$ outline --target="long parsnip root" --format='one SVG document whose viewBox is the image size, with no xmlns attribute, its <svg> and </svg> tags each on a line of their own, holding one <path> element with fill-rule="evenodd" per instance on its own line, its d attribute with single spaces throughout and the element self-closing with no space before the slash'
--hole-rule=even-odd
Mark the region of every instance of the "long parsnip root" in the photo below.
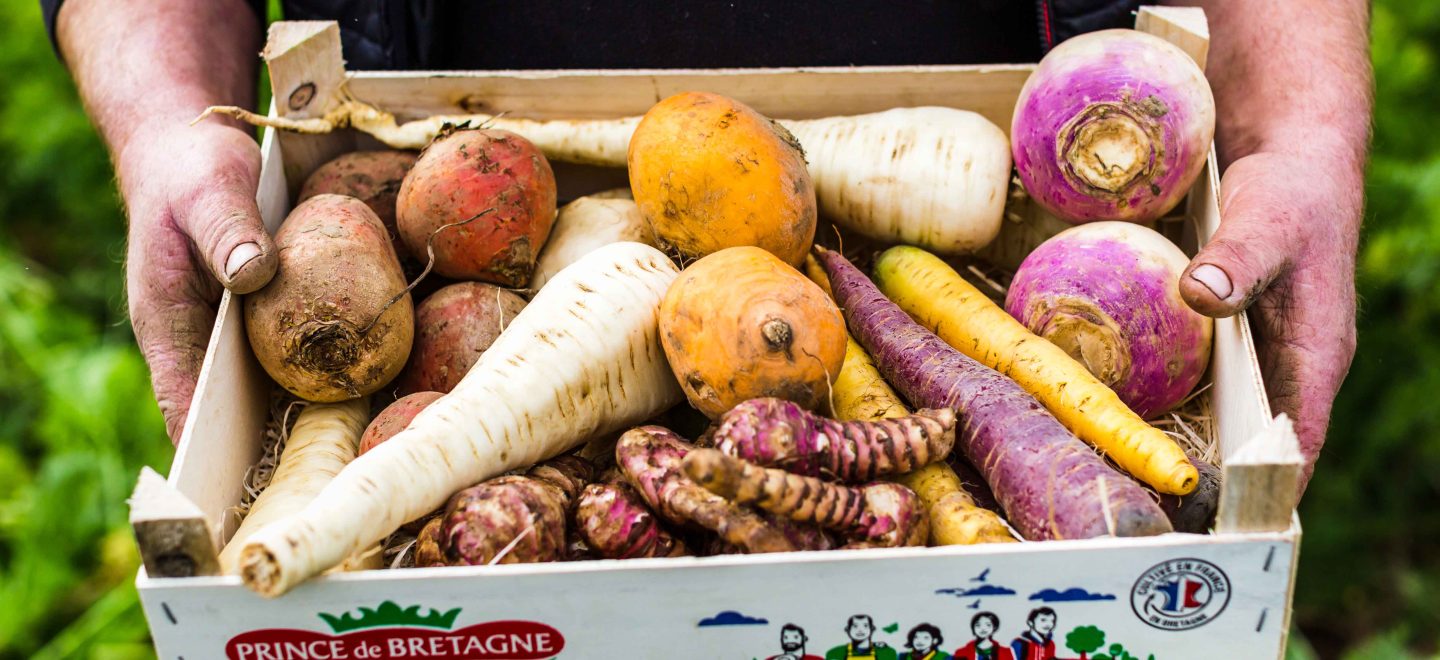
<svg viewBox="0 0 1440 660">
<path fill-rule="evenodd" d="M 876 284 L 882 292 L 919 322 L 959 351 L 1010 378 L 1045 405 L 1057 419 L 1081 439 L 1103 451 L 1115 464 L 1161 493 L 1182 495 L 1194 490 L 1199 476 L 1178 444 L 1130 410 L 1112 390 L 1059 347 L 1035 335 L 934 255 L 913 247 L 900 246 L 881 253 L 875 264 Z"/>
<path fill-rule="evenodd" d="M 911 243 L 946 254 L 971 253 L 988 244 L 999 233 L 1011 170 L 1011 154 L 1004 131 L 978 114 L 953 108 L 913 107 L 861 115 L 802 120 L 777 120 L 804 147 L 820 213 L 861 234 L 892 243 Z M 641 117 L 600 120 L 533 120 L 487 115 L 439 115 L 400 124 L 392 114 L 346 96 L 321 118 L 299 120 L 265 117 L 231 105 L 208 108 L 196 121 L 214 113 L 235 117 L 252 124 L 305 133 L 326 133 L 341 128 L 356 128 L 397 149 L 422 149 L 448 125 L 484 126 L 516 133 L 538 146 L 549 160 L 625 168 L 627 150 Z"/>
<path fill-rule="evenodd" d="M 452 565 L 488 565 L 494 563 L 533 563 L 562 560 L 567 550 L 567 515 L 573 501 L 594 475 L 594 468 L 589 462 L 574 456 L 561 456 L 534 467 L 523 476 L 502 476 L 456 493 L 451 499 L 438 525 L 428 523 L 422 531 L 424 542 L 417 542 L 416 567 Z"/>
<path fill-rule="evenodd" d="M 1016 541 L 1009 529 L 995 512 L 979 507 L 963 487 L 957 474 L 945 462 L 935 462 L 899 477 L 895 480 L 916 492 L 929 516 L 931 545 L 964 545 Z"/>
<path fill-rule="evenodd" d="M 615 243 L 596 250 L 557 275 L 508 326 L 454 390 L 422 411 L 407 429 L 353 462 L 305 510 L 254 535 L 241 552 L 241 574 L 248 587 L 266 596 L 278 595 L 359 549 L 378 541 L 402 524 L 432 511 L 453 493 L 487 478 L 558 455 L 591 437 L 634 425 L 678 403 L 683 398 L 659 346 L 656 315 L 661 298 L 678 272 L 667 257 L 652 247 L 634 243 Z"/>
<path fill-rule="evenodd" d="M 685 476 L 682 466 L 683 457 L 695 449 L 666 428 L 655 426 L 645 426 L 627 432 L 617 444 L 616 458 L 629 483 L 636 488 L 651 508 L 673 524 L 693 524 L 715 532 L 724 541 L 751 553 L 791 551 L 797 549 L 787 537 L 751 510 L 734 504 L 700 487 Z"/>
<path fill-rule="evenodd" d="M 311 502 L 340 471 L 356 457 L 361 436 L 366 426 L 368 415 L 368 399 L 362 398 L 340 403 L 312 403 L 304 407 L 289 434 L 275 471 L 268 484 L 251 506 L 248 513 L 219 556 L 222 572 L 229 574 L 235 573 L 241 548 L 248 539 L 264 526 L 298 512 Z"/>
<path fill-rule="evenodd" d="M 763 466 L 780 466 L 794 473 L 810 476 L 824 475 L 847 483 L 858 483 L 872 480 L 879 476 L 899 474 L 942 459 L 950 453 L 955 441 L 955 412 L 949 409 L 923 410 L 906 417 L 873 421 L 838 422 L 809 412 L 794 403 L 779 398 L 752 399 L 737 406 L 724 415 L 714 436 L 715 448 L 726 454 Z"/>
<path fill-rule="evenodd" d="M 628 483 L 620 482 L 590 484 L 582 493 L 577 502 L 573 524 L 591 552 L 603 558 L 616 559 L 686 556 L 691 554 L 684 541 L 664 528 L 640 496 Z"/>
<path fill-rule="evenodd" d="M 890 482 L 875 482 L 860 488 L 853 488 L 772 468 L 762 468 L 714 450 L 698 449 L 687 455 L 683 462 L 686 475 L 703 487 L 738 504 L 754 505 L 767 511 L 802 522 L 810 522 L 842 532 L 864 547 L 889 547 L 923 545 L 928 536 L 928 525 L 924 509 L 915 493 L 906 487 Z"/>
</svg>

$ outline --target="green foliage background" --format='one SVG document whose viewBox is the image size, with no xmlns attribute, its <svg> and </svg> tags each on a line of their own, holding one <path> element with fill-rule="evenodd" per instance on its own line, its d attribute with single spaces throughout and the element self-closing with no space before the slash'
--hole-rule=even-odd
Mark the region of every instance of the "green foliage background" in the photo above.
<svg viewBox="0 0 1440 660">
<path fill-rule="evenodd" d="M 0 3 L 0 131 L 0 378 L 0 658 L 153 658 L 132 581 L 137 559 L 126 525 L 126 498 L 140 465 L 167 469 L 172 454 L 124 313 L 122 267 L 124 221 L 104 151 L 82 110 L 68 77 L 49 49 L 34 0 Z M 1374 7 L 1373 54 L 1377 76 L 1377 110 L 1364 243 L 1359 263 L 1362 306 L 1359 353 L 1336 408 L 1331 439 L 1301 512 L 1305 527 L 1295 617 L 1297 630 L 1291 657 L 1415 657 L 1434 654 L 1440 641 L 1440 440 L 1440 342 L 1430 345 L 1440 322 L 1440 132 L 1432 126 L 1440 100 L 1440 3 L 1378 0 Z"/>
</svg>

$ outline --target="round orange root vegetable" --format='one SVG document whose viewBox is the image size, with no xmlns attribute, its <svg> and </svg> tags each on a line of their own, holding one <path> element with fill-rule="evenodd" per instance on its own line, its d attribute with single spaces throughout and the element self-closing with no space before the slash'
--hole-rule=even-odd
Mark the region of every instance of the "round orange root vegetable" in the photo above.
<svg viewBox="0 0 1440 660">
<path fill-rule="evenodd" d="M 346 153 L 320 166 L 305 181 L 297 199 L 298 203 L 320 194 L 340 194 L 357 198 L 371 208 L 387 229 L 395 244 L 397 251 L 402 249 L 396 225 L 396 202 L 402 181 L 416 161 L 418 155 L 413 151 L 379 150 Z"/>
<path fill-rule="evenodd" d="M 843 364 L 847 337 L 842 313 L 820 287 L 766 251 L 755 247 L 734 247 L 701 259 L 682 272 L 666 293 L 660 312 L 661 341 L 668 360 L 691 404 L 713 419 L 746 400 L 765 397 L 781 398 L 815 411 L 828 397 L 829 383 Z"/>
<path fill-rule="evenodd" d="M 513 292 L 490 285 L 476 282 L 461 282 L 444 287 L 422 301 L 416 308 L 416 336 L 408 363 L 396 381 L 397 394 L 404 395 L 425 391 L 449 393 L 495 340 L 504 328 L 525 306 L 525 300 Z"/>
<path fill-rule="evenodd" d="M 358 454 L 362 455 L 376 446 L 388 440 L 408 426 L 414 417 L 436 400 L 442 397 L 444 393 L 431 391 L 423 391 L 407 395 L 395 401 L 381 411 L 365 429 L 360 441 Z"/>
<path fill-rule="evenodd" d="M 653 106 L 643 117 L 630 140 L 627 160 L 631 187 L 636 203 L 660 240 L 686 258 L 699 258 L 730 246 L 755 245 L 796 266 L 808 252 L 816 230 L 816 193 L 800 145 L 786 129 L 740 102 L 712 93 L 688 92 L 670 97 Z"/>
<path fill-rule="evenodd" d="M 397 223 L 400 236 L 412 255 L 422 263 L 427 262 L 427 244 L 434 233 L 435 271 L 449 278 L 486 281 L 511 287 L 524 287 L 529 281 L 538 254 L 549 235 L 556 212 L 556 185 L 550 165 L 538 148 L 518 135 L 500 130 L 460 129 L 440 136 L 424 150 L 402 184 L 397 203 Z"/>
<path fill-rule="evenodd" d="M 302 399 L 315 402 L 336 402 L 370 395 L 392 380 L 405 364 L 413 339 L 413 309 L 402 271 L 384 226 L 369 207 L 356 198 L 327 194 L 314 197 L 298 205 L 285 220 L 275 238 L 280 263 L 275 277 L 263 288 L 243 299 L 246 328 L 252 349 L 265 370 L 276 382 Z"/>
</svg>

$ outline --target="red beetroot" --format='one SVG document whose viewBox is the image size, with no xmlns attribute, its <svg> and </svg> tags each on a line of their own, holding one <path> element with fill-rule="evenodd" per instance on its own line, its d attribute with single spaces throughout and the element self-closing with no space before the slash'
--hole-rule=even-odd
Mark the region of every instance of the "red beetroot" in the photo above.
<svg viewBox="0 0 1440 660">
<path fill-rule="evenodd" d="M 421 302 L 415 310 L 416 328 L 414 344 L 407 363 L 396 381 L 396 391 L 400 396 L 422 391 L 450 392 L 469 371 L 483 353 L 526 305 L 525 300 L 513 292 L 479 282 L 461 282 L 444 287 Z"/>
<path fill-rule="evenodd" d="M 381 150 L 346 153 L 320 166 L 306 179 L 296 200 L 297 204 L 318 194 L 330 193 L 346 195 L 357 198 L 371 208 L 389 231 L 398 254 L 406 250 L 400 242 L 396 224 L 396 200 L 403 180 L 416 161 L 417 153 L 409 151 Z"/>
<path fill-rule="evenodd" d="M 1015 275 L 1006 298 L 1005 310 L 1032 331 L 1062 348 L 1110 388 L 1137 414 L 1148 419 L 1169 411 L 1193 390 L 1207 367 L 1211 351 L 1213 320 L 1192 310 L 1180 297 L 1179 280 L 1189 261 L 1173 243 L 1151 229 L 1129 223 L 1103 222 L 1067 229 L 1039 246 L 1026 258 Z"/>
<path fill-rule="evenodd" d="M 528 284 L 538 253 L 548 237 L 556 212 L 556 190 L 554 176 L 548 161 L 532 143 L 517 135 L 501 130 L 460 129 L 438 137 L 422 154 L 403 182 L 397 204 L 397 222 L 400 235 L 412 255 L 423 264 L 427 261 L 427 241 L 442 227 L 466 221 L 489 209 L 494 210 L 462 225 L 445 228 L 434 237 L 435 271 L 447 277 L 468 280 L 481 280 L 516 288 Z"/>
<path fill-rule="evenodd" d="M 884 377 L 915 406 L 954 408 L 962 423 L 956 433 L 958 448 L 989 482 L 1012 524 L 1028 540 L 1154 535 L 1172 531 L 1171 525 L 1146 491 L 1132 479 L 1116 471 L 1058 422 L 1038 401 L 1013 381 L 967 357 L 918 324 L 879 292 L 875 285 L 836 251 L 818 250 L 817 258 L 827 271 L 836 301 L 844 311 L 853 337 L 872 355 Z"/>
<path fill-rule="evenodd" d="M 444 395 L 439 392 L 427 391 L 414 393 L 400 398 L 380 412 L 367 427 L 362 435 L 359 447 L 359 454 L 363 454 L 378 445 L 386 441 L 407 427 L 414 417 L 436 400 Z"/>
<path fill-rule="evenodd" d="M 1132 30 L 1104 30 L 1069 39 L 1048 53 L 1021 90 L 1012 122 L 1012 153 L 1015 166 L 1028 194 L 1050 212 L 1074 224 L 1099 220 L 1151 221 L 1169 211 L 1187 192 L 1206 160 L 1214 132 L 1215 112 L 1211 91 L 1202 71 L 1183 51 L 1159 37 Z"/>
</svg>

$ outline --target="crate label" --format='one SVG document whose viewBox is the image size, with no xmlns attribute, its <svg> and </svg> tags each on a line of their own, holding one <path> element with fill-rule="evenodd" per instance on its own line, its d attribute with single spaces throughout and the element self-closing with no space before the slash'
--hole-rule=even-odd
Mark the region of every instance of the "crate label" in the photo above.
<svg viewBox="0 0 1440 660">
<path fill-rule="evenodd" d="M 542 660 L 557 656 L 564 648 L 564 637 L 555 629 L 543 623 L 519 620 L 491 621 L 451 630 L 462 608 L 454 608 L 443 613 L 433 609 L 421 616 L 418 604 L 404 609 L 392 601 L 384 601 L 375 609 L 362 607 L 358 617 L 348 612 L 338 617 L 323 612 L 317 615 L 331 627 L 333 635 L 308 630 L 275 628 L 255 630 L 235 636 L 226 644 L 226 657 L 230 660 L 384 660 L 407 658 L 428 658 L 432 660 Z"/>
</svg>

